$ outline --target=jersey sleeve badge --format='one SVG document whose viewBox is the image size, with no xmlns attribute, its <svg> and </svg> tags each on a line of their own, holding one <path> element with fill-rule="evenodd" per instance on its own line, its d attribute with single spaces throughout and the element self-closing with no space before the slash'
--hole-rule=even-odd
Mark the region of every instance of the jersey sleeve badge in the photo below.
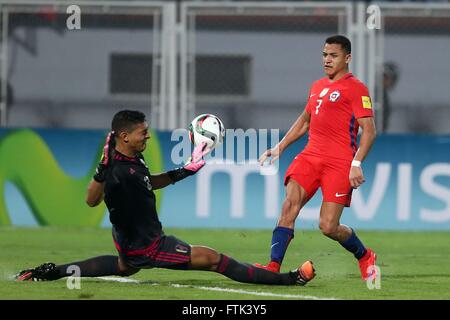
<svg viewBox="0 0 450 320">
<path fill-rule="evenodd" d="M 372 109 L 372 105 L 370 97 L 366 96 L 363 96 L 361 97 L 362 101 L 362 105 L 364 109 Z"/>
</svg>

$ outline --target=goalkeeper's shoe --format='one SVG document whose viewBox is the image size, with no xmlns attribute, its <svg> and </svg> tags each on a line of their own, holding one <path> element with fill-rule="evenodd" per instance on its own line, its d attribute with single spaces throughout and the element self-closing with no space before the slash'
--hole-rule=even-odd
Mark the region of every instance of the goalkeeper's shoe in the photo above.
<svg viewBox="0 0 450 320">
<path fill-rule="evenodd" d="M 309 260 L 305 262 L 296 270 L 297 274 L 297 279 L 296 281 L 298 285 L 303 286 L 314 278 L 316 274 L 315 275 L 315 270 L 312 261 Z"/>
<path fill-rule="evenodd" d="M 14 278 L 18 281 L 46 281 L 59 279 L 59 273 L 54 263 L 45 263 L 35 268 L 27 269 L 19 272 Z"/>
<path fill-rule="evenodd" d="M 362 279 L 366 281 L 366 280 L 371 279 L 375 279 L 377 275 L 376 274 L 376 267 L 375 269 L 376 261 L 376 254 L 370 248 L 366 248 L 366 252 L 363 257 L 361 257 L 358 261 Z"/>
<path fill-rule="evenodd" d="M 266 265 L 264 265 L 257 263 L 254 264 L 255 267 L 261 268 L 272 272 L 279 273 L 280 271 L 281 264 L 275 261 L 272 261 Z"/>
</svg>

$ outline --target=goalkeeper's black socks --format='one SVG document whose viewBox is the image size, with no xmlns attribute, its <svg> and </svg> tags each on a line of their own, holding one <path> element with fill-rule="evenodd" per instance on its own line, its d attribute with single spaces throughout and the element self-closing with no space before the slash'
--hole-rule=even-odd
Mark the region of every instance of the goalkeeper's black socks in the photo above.
<svg viewBox="0 0 450 320">
<path fill-rule="evenodd" d="M 55 266 L 59 274 L 59 278 L 70 276 L 90 277 L 105 276 L 116 275 L 120 275 L 118 264 L 118 256 L 109 256 L 105 255 L 92 258 L 82 261 L 69 263 L 69 264 Z M 77 274 L 77 270 L 79 270 L 81 274 Z"/>
<path fill-rule="evenodd" d="M 268 284 L 277 285 L 292 285 L 296 284 L 297 272 L 281 273 L 276 273 L 244 263 L 241 263 L 228 256 L 221 254 L 220 257 L 220 261 L 216 272 L 220 273 L 229 278 L 236 281 L 246 283 Z"/>
</svg>

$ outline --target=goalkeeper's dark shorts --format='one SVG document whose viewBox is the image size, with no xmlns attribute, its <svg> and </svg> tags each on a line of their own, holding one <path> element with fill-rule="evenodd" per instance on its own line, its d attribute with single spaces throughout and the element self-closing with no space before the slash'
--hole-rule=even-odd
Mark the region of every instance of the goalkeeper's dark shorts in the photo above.
<svg viewBox="0 0 450 320">
<path fill-rule="evenodd" d="M 115 242 L 116 247 L 122 259 L 130 266 L 136 268 L 143 268 L 147 269 L 152 268 L 161 268 L 185 270 L 188 269 L 188 263 L 190 262 L 191 248 L 189 244 L 173 236 L 164 236 L 156 239 L 152 244 L 145 248 L 136 250 L 125 250 L 121 248 L 117 242 Z"/>
</svg>

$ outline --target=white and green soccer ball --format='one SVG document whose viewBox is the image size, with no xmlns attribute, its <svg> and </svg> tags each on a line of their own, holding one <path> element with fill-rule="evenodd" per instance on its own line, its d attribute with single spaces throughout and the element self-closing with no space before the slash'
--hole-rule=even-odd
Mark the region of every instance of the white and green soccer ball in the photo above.
<svg viewBox="0 0 450 320">
<path fill-rule="evenodd" d="M 189 137 L 192 143 L 196 146 L 205 141 L 208 148 L 213 149 L 222 143 L 225 135 L 225 129 L 223 123 L 217 116 L 210 114 L 201 114 L 194 119 L 189 126 Z"/>
</svg>

